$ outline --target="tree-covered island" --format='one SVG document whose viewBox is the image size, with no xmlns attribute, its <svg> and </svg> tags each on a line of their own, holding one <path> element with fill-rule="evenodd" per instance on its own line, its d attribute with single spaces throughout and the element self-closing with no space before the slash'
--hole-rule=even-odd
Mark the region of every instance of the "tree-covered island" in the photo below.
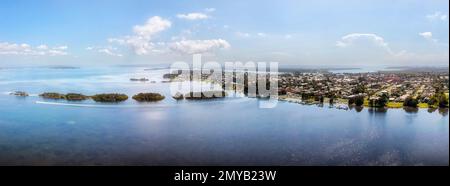
<svg viewBox="0 0 450 186">
<path fill-rule="evenodd" d="M 162 95 L 158 93 L 140 93 L 134 96 L 131 98 L 139 102 L 153 102 L 160 101 L 166 98 Z"/>
</svg>

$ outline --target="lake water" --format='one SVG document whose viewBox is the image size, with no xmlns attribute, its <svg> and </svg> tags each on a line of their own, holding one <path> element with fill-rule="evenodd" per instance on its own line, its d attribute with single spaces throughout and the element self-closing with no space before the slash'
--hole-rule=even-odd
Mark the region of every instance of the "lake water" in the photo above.
<svg viewBox="0 0 450 186">
<path fill-rule="evenodd" d="M 430 111 L 426 109 L 421 109 L 415 112 L 407 112 L 402 109 L 391 109 L 384 112 L 365 108 L 360 111 L 331 109 L 327 107 L 309 106 L 285 102 L 279 102 L 276 108 L 268 109 L 258 108 L 258 100 L 247 98 L 231 98 L 209 101 L 175 101 L 170 97 L 169 84 L 161 82 L 165 69 L 146 70 L 141 67 L 110 67 L 104 68 L 60 69 L 42 68 L 30 68 L 0 69 L 0 165 L 445 165 L 449 165 L 449 121 L 448 110 Z M 99 93 L 125 93 L 131 96 L 140 92 L 158 92 L 166 95 L 166 99 L 158 103 L 140 104 L 131 99 L 123 103 L 115 104 L 99 104 L 91 101 L 73 102 L 42 100 L 37 94 L 51 91 L 64 93 L 75 92 L 89 95 Z M 27 91 L 31 96 L 24 98 L 15 97 L 7 94 L 17 90 Z M 158 83 L 129 82 L 129 79 L 145 77 Z"/>
</svg>

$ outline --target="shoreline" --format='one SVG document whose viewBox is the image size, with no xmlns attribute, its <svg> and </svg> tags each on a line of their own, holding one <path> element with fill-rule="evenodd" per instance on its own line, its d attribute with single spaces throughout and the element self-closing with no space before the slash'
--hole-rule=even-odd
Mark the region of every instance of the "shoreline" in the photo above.
<svg viewBox="0 0 450 186">
<path fill-rule="evenodd" d="M 436 109 L 449 109 L 447 108 L 438 108 L 430 107 L 422 105 L 416 108 L 403 106 L 403 103 L 388 103 L 386 107 L 371 107 L 367 106 L 367 101 L 365 101 L 364 105 L 359 107 L 352 105 L 348 105 L 347 99 L 335 99 L 335 104 L 329 104 L 329 98 L 325 98 L 324 103 L 320 103 L 319 101 L 315 101 L 311 99 L 306 101 L 301 100 L 301 98 L 292 97 L 284 96 L 279 96 L 278 101 L 307 106 L 318 106 L 337 109 L 340 110 L 350 110 L 354 108 L 382 109 L 410 109 L 415 110 Z M 87 104 L 81 103 L 84 101 L 71 101 L 65 100 L 64 102 L 46 101 L 45 102 L 46 98 L 41 100 L 34 101 L 35 104 L 55 105 L 62 106 L 87 107 L 91 107 L 108 108 L 115 107 L 119 106 L 123 108 L 144 108 L 146 107 L 138 104 L 143 104 L 137 101 L 133 104 L 120 105 L 116 105 L 109 103 L 96 102 Z M 174 105 L 160 104 L 156 105 L 152 104 L 152 107 L 169 107 Z M 30 97 L 39 97 L 34 94 L 30 94 Z M 222 102 L 226 103 L 230 101 L 225 99 Z M 199 100 L 207 102 L 210 100 Z M 229 96 L 224 98 L 230 98 Z M 249 98 L 248 96 L 244 98 Z M 259 99 L 258 97 L 254 99 Z"/>
</svg>

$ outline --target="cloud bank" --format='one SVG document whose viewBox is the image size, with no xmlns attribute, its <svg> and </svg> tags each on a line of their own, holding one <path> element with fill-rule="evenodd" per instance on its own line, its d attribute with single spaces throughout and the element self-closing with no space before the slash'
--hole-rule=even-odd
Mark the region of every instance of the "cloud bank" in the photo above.
<svg viewBox="0 0 450 186">
<path fill-rule="evenodd" d="M 150 53 L 155 47 L 155 43 L 152 42 L 152 39 L 159 33 L 171 27 L 172 23 L 168 20 L 162 18 L 158 16 L 155 16 L 148 19 L 144 25 L 137 25 L 133 27 L 133 31 L 134 35 L 128 36 L 121 38 L 111 38 L 107 40 L 111 43 L 117 43 L 121 45 L 125 45 L 131 47 L 134 52 L 138 55 L 145 55 Z"/>
<path fill-rule="evenodd" d="M 213 50 L 222 49 L 226 49 L 230 48 L 231 45 L 225 40 L 221 39 L 214 39 L 210 40 L 184 40 L 176 42 L 171 43 L 169 47 L 173 51 L 185 54 L 186 54 L 209 53 L 215 51 Z"/>
<path fill-rule="evenodd" d="M 181 19 L 190 20 L 195 20 L 208 19 L 209 17 L 209 16 L 203 13 L 190 13 L 186 14 L 178 14 L 177 17 Z"/>
<path fill-rule="evenodd" d="M 41 45 L 34 47 L 28 44 L 19 44 L 13 43 L 4 42 L 0 43 L 0 55 L 5 55 L 26 56 L 61 56 L 68 55 L 67 51 L 65 51 L 69 48 L 67 46 L 63 46 L 49 47 L 46 45 Z"/>
</svg>

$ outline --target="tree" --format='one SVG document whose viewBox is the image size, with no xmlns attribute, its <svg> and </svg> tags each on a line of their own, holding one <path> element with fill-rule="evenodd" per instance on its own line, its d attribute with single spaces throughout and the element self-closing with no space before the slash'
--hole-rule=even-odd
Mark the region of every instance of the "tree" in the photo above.
<svg viewBox="0 0 450 186">
<path fill-rule="evenodd" d="M 448 108 L 449 106 L 449 101 L 447 96 L 442 92 L 438 92 L 429 99 L 428 103 L 429 107 L 434 107 L 434 108 L 438 107 L 443 108 Z"/>
<path fill-rule="evenodd" d="M 358 94 L 367 92 L 366 91 L 366 89 L 364 85 L 362 84 L 360 84 L 356 86 L 352 91 L 353 94 Z"/>
<path fill-rule="evenodd" d="M 364 96 L 357 96 L 353 97 L 348 100 L 348 104 L 351 105 L 355 104 L 357 106 L 362 106 L 364 103 Z"/>
<path fill-rule="evenodd" d="M 444 108 L 448 108 L 449 106 L 449 101 L 446 95 L 442 93 L 439 97 L 439 107 Z"/>
<path fill-rule="evenodd" d="M 374 100 L 375 99 L 371 99 L 369 103 L 369 106 L 372 107 L 379 107 L 377 108 L 385 107 L 389 100 L 388 95 L 384 93 L 385 94 L 383 94 L 378 98 Z"/>
<path fill-rule="evenodd" d="M 406 98 L 403 104 L 403 106 L 411 107 L 416 108 L 418 104 L 418 100 L 413 98 L 413 97 L 410 96 Z"/>
<path fill-rule="evenodd" d="M 348 105 L 351 105 L 355 104 L 355 98 L 353 97 L 348 100 Z"/>
<path fill-rule="evenodd" d="M 356 97 L 355 101 L 355 105 L 358 106 L 362 106 L 364 103 L 364 96 L 360 96 Z"/>
<path fill-rule="evenodd" d="M 439 102 L 439 101 L 435 95 L 434 95 L 428 100 L 427 104 L 429 105 L 429 107 L 437 106 Z"/>
<path fill-rule="evenodd" d="M 322 105 L 324 102 L 324 97 L 322 96 L 320 96 L 319 101 Z"/>
<path fill-rule="evenodd" d="M 389 96 L 385 93 L 383 93 L 377 101 L 379 101 L 376 103 L 380 106 L 378 107 L 385 107 L 389 100 Z"/>
</svg>

